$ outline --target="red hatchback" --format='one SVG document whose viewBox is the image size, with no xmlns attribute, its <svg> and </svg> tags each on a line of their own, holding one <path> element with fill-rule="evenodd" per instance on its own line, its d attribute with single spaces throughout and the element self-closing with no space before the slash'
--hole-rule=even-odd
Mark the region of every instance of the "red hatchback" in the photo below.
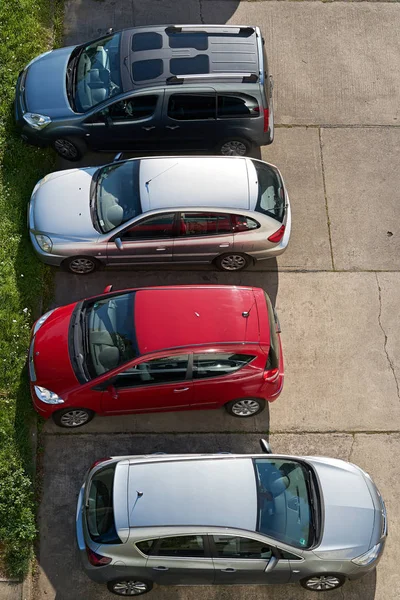
<svg viewBox="0 0 400 600">
<path fill-rule="evenodd" d="M 96 413 L 102 415 L 218 408 L 224 406 L 231 415 L 248 418 L 264 410 L 266 400 L 274 401 L 282 391 L 284 372 L 278 320 L 267 294 L 260 288 L 203 285 L 144 288 L 112 292 L 110 285 L 102 295 L 58 308 L 42 316 L 33 327 L 29 356 L 31 391 L 35 409 L 46 418 L 52 417 L 57 425 L 65 427 L 78 427 L 88 422 Z"/>
</svg>

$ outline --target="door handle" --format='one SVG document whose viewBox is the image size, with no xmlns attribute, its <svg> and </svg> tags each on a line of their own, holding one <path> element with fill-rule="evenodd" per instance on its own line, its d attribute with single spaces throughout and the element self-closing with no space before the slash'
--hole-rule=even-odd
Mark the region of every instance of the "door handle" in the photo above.
<svg viewBox="0 0 400 600">
<path fill-rule="evenodd" d="M 225 569 L 221 569 L 221 572 L 233 573 L 236 572 L 236 569 L 232 568 L 227 568 Z"/>
<path fill-rule="evenodd" d="M 190 390 L 189 389 L 189 387 L 184 387 L 186 388 L 178 388 L 174 389 L 174 393 L 178 393 L 186 391 Z"/>
<path fill-rule="evenodd" d="M 164 126 L 168 129 L 173 130 L 180 128 L 180 126 Z"/>
<path fill-rule="evenodd" d="M 165 248 L 156 248 L 156 251 L 164 251 L 167 249 Z"/>
<path fill-rule="evenodd" d="M 168 567 L 164 566 L 159 566 L 157 567 L 153 567 L 153 570 L 164 571 L 169 570 Z"/>
<path fill-rule="evenodd" d="M 152 126 L 148 127 L 142 127 L 142 129 L 146 131 L 151 131 L 149 130 L 155 129 L 155 126 Z"/>
<path fill-rule="evenodd" d="M 224 243 L 226 244 L 221 244 L 218 246 L 222 248 L 226 247 L 228 247 L 231 245 L 228 243 Z"/>
</svg>

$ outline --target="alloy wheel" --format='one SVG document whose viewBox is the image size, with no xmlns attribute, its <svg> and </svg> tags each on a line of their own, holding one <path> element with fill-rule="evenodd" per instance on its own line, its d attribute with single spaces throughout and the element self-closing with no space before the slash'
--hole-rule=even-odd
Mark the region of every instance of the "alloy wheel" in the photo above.
<svg viewBox="0 0 400 600">
<path fill-rule="evenodd" d="M 248 400 L 244 399 L 235 403 L 232 407 L 232 411 L 235 415 L 240 416 L 249 416 L 255 414 L 260 408 L 260 404 L 255 400 Z"/>
<path fill-rule="evenodd" d="M 221 147 L 220 151 L 222 155 L 227 156 L 245 156 L 247 149 L 246 145 L 242 142 L 237 140 L 233 140 L 225 142 Z"/>
<path fill-rule="evenodd" d="M 83 274 L 92 272 L 95 268 L 95 263 L 91 260 L 87 258 L 76 258 L 69 263 L 69 269 L 73 272 L 79 274 Z"/>
<path fill-rule="evenodd" d="M 78 410 L 72 410 L 63 414 L 60 419 L 61 424 L 66 427 L 70 427 L 71 428 L 80 426 L 86 423 L 89 419 L 89 415 L 86 411 L 77 409 Z"/>
<path fill-rule="evenodd" d="M 339 578 L 333 575 L 322 575 L 320 576 L 316 576 L 311 578 L 306 581 L 306 587 L 311 590 L 318 591 L 325 591 L 334 589 L 340 586 L 341 582 Z"/>
<path fill-rule="evenodd" d="M 147 592 L 148 588 L 147 584 L 143 582 L 139 581 L 122 581 L 116 582 L 113 586 L 113 591 L 117 594 L 124 596 L 133 596 L 142 594 Z"/>
<path fill-rule="evenodd" d="M 68 140 L 64 139 L 57 139 L 54 143 L 54 148 L 59 154 L 65 158 L 70 159 L 76 159 L 78 156 L 78 151 L 74 144 Z"/>
<path fill-rule="evenodd" d="M 246 259 L 242 255 L 236 254 L 231 254 L 222 258 L 221 263 L 220 261 L 221 267 L 225 270 L 230 271 L 234 271 L 242 269 L 246 264 Z"/>
</svg>

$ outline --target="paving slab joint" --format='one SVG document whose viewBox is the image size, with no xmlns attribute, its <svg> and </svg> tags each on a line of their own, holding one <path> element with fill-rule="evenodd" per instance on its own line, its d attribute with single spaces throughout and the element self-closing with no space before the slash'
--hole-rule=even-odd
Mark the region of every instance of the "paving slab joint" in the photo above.
<svg viewBox="0 0 400 600">
<path fill-rule="evenodd" d="M 378 290 L 379 307 L 378 322 L 380 328 L 384 336 L 384 350 L 390 369 L 392 372 L 396 385 L 397 395 L 400 401 L 400 391 L 399 382 L 397 378 L 393 362 L 389 355 L 387 348 L 388 337 L 382 323 L 381 316 L 382 318 L 382 297 L 381 288 L 379 282 L 378 274 L 376 272 L 375 274 Z"/>
</svg>

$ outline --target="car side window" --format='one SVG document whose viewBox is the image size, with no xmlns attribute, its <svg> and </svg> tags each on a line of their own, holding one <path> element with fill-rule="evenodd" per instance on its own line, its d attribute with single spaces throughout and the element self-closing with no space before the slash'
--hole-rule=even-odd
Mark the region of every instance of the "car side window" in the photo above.
<svg viewBox="0 0 400 600">
<path fill-rule="evenodd" d="M 272 550 L 267 544 L 254 539 L 228 535 L 212 535 L 216 551 L 217 558 L 244 559 L 270 559 L 272 555 Z"/>
<path fill-rule="evenodd" d="M 302 557 L 296 555 L 286 551 L 287 550 L 283 550 L 279 549 L 279 552 L 282 559 L 289 560 L 294 560 L 298 561 L 303 560 Z"/>
<path fill-rule="evenodd" d="M 254 97 L 245 95 L 241 96 L 229 95 L 218 95 L 217 104 L 217 118 L 241 118 L 256 117 L 260 116 L 260 110 L 258 102 Z"/>
<path fill-rule="evenodd" d="M 142 362 L 133 366 L 120 373 L 113 379 L 112 383 L 115 388 L 125 388 L 141 386 L 165 384 L 185 380 L 187 372 L 189 356 L 185 354 L 154 359 Z"/>
<path fill-rule="evenodd" d="M 249 217 L 242 215 L 231 215 L 233 225 L 233 229 L 234 233 L 237 233 L 256 229 L 260 227 L 259 223 L 253 219 Z"/>
<path fill-rule="evenodd" d="M 193 379 L 201 379 L 226 375 L 233 373 L 252 361 L 255 357 L 254 355 L 227 353 L 216 353 L 195 353 L 193 357 Z"/>
<path fill-rule="evenodd" d="M 155 111 L 158 99 L 158 95 L 146 95 L 144 96 L 137 96 L 130 98 L 120 100 L 95 113 L 91 118 L 87 120 L 88 123 L 103 122 L 108 118 L 114 121 L 134 121 L 149 117 L 153 115 Z"/>
<path fill-rule="evenodd" d="M 144 554 L 148 556 L 154 554 L 154 552 L 155 546 L 158 540 L 158 537 L 157 539 L 145 540 L 138 542 L 135 544 L 138 549 Z"/>
<path fill-rule="evenodd" d="M 204 538 L 200 535 L 184 535 L 186 536 L 181 536 L 161 538 L 157 550 L 157 555 L 160 556 L 183 557 L 205 557 L 204 546 Z"/>
<path fill-rule="evenodd" d="M 172 94 L 169 99 L 167 113 L 168 117 L 177 120 L 197 120 L 216 119 L 216 96 L 209 94 Z"/>
<path fill-rule="evenodd" d="M 175 217 L 175 213 L 166 213 L 164 214 L 157 215 L 144 219 L 125 230 L 121 236 L 122 241 L 129 241 L 149 239 L 159 239 L 172 238 L 173 234 Z"/>
<path fill-rule="evenodd" d="M 179 235 L 183 237 L 191 237 L 226 234 L 232 233 L 232 226 L 230 218 L 230 215 L 204 212 L 186 212 L 180 214 Z"/>
</svg>

